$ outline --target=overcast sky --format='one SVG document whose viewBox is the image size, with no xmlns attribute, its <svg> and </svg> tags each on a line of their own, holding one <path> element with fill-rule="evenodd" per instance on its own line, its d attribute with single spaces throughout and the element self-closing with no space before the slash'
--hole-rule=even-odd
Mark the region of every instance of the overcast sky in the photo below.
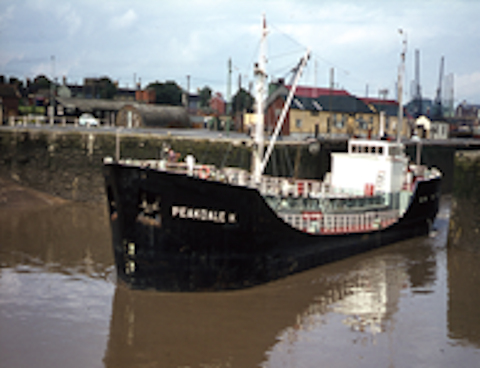
<svg viewBox="0 0 480 368">
<path fill-rule="evenodd" d="M 335 85 L 359 96 L 377 97 L 380 89 L 389 89 L 389 98 L 396 98 L 395 87 L 403 37 L 397 29 L 404 29 L 407 39 L 407 50 L 404 100 L 410 100 L 410 86 L 415 74 L 415 49 L 420 49 L 420 79 L 423 97 L 434 98 L 439 78 L 440 58 L 445 57 L 445 75 L 453 74 L 455 102 L 480 103 L 480 0 L 399 1 L 365 0 L 360 1 L 282 0 L 258 1 L 240 0 L 146 0 L 138 1 L 116 0 L 0 0 L 0 74 L 24 79 L 43 74 L 60 78 L 65 76 L 69 82 L 83 83 L 83 78 L 107 76 L 124 86 L 133 87 L 135 77 L 144 86 L 151 82 L 173 80 L 186 89 L 189 74 L 191 91 L 208 86 L 226 96 L 228 76 L 228 59 L 233 58 L 232 91 L 236 91 L 240 74 L 244 88 L 253 80 L 253 64 L 258 55 L 262 13 L 266 14 L 269 31 L 268 49 L 269 61 L 267 67 L 270 78 L 284 77 L 302 55 L 307 46 L 312 50 L 313 56 L 301 80 L 302 85 L 329 86 L 330 68 L 334 68 Z"/>
</svg>

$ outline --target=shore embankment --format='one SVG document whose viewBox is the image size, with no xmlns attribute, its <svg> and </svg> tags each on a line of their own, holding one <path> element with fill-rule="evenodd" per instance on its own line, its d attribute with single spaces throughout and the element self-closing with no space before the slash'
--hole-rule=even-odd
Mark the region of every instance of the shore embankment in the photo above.
<svg viewBox="0 0 480 368">
<path fill-rule="evenodd" d="M 455 157 L 455 169 L 452 204 L 450 219 L 449 246 L 480 252 L 480 151 L 472 151 L 470 152 L 458 152 Z"/>
<path fill-rule="evenodd" d="M 248 137 L 226 137 L 219 134 L 205 134 L 184 136 L 137 131 L 125 132 L 108 131 L 68 130 L 9 129 L 0 131 L 0 177 L 7 178 L 27 187 L 35 189 L 66 199 L 80 201 L 99 201 L 104 199 L 104 185 L 102 171 L 102 165 L 104 157 L 114 157 L 142 159 L 159 159 L 167 146 L 179 154 L 179 160 L 183 160 L 188 154 L 194 155 L 199 163 L 216 165 L 217 167 L 232 166 L 250 169 L 252 144 Z M 332 140 L 320 143 L 296 142 L 278 142 L 265 173 L 281 176 L 294 176 L 300 178 L 321 178 L 330 168 L 330 153 L 334 151 L 346 151 L 346 140 Z"/>
<path fill-rule="evenodd" d="M 229 134 L 204 130 L 132 130 L 108 128 L 87 129 L 54 127 L 0 127 L 0 176 L 28 188 L 34 189 L 63 199 L 79 201 L 101 201 L 105 199 L 102 165 L 104 157 L 114 157 L 141 159 L 159 159 L 167 146 L 179 154 L 179 160 L 183 160 L 189 154 L 194 155 L 199 163 L 216 165 L 217 167 L 234 166 L 249 169 L 251 164 L 252 141 L 247 135 L 238 133 Z M 316 140 L 293 140 L 284 136 L 276 145 L 265 172 L 270 175 L 322 180 L 326 172 L 330 171 L 331 152 L 344 152 L 347 148 L 346 138 L 333 138 L 323 137 Z M 453 184 L 454 154 L 457 150 L 480 149 L 480 141 L 460 141 L 451 140 L 440 142 L 432 141 L 408 142 L 406 151 L 413 161 L 420 157 L 422 163 L 439 168 L 444 174 L 442 189 L 444 193 L 450 193 Z"/>
</svg>

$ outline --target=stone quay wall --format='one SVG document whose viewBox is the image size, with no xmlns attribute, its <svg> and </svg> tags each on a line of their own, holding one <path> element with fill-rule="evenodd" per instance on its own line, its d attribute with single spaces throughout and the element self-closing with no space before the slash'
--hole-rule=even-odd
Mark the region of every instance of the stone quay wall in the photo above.
<svg viewBox="0 0 480 368">
<path fill-rule="evenodd" d="M 168 146 L 180 154 L 179 160 L 183 160 L 188 153 L 194 155 L 199 163 L 220 166 L 233 166 L 249 169 L 251 164 L 251 154 L 252 146 L 248 136 L 244 139 L 221 137 L 198 138 L 194 136 L 181 136 L 136 132 L 124 132 L 120 135 L 114 131 L 28 129 L 19 127 L 14 129 L 0 129 L 0 176 L 13 180 L 22 185 L 48 193 L 65 199 L 81 201 L 97 201 L 104 200 L 104 187 L 102 171 L 102 165 L 104 157 L 115 157 L 118 149 L 121 158 L 152 159 L 159 158 L 164 147 Z M 266 174 L 311 179 L 323 179 L 326 172 L 330 171 L 330 153 L 335 152 L 344 152 L 347 148 L 347 141 L 343 139 L 322 139 L 301 142 L 287 141 L 278 141 L 266 170 Z M 445 145 L 432 143 L 420 145 L 411 143 L 407 145 L 407 153 L 414 161 L 417 156 L 417 150 L 421 149 L 421 159 L 424 164 L 437 167 L 444 173 L 443 192 L 450 193 L 453 184 L 454 154 L 459 147 L 451 144 Z"/>
<path fill-rule="evenodd" d="M 454 182 L 452 196 L 452 203 L 450 217 L 449 246 L 455 247 L 471 251 L 480 252 L 480 149 L 479 151 L 461 152 L 457 152 L 455 156 L 455 165 Z"/>
<path fill-rule="evenodd" d="M 94 133 L 83 131 L 57 131 L 18 129 L 18 130 L 0 130 L 0 176 L 14 181 L 22 185 L 48 193 L 65 199 L 81 201 L 97 201 L 104 200 L 104 185 L 102 171 L 103 158 L 108 157 L 115 157 L 118 149 L 122 158 L 151 159 L 159 159 L 166 145 L 179 153 L 179 160 L 183 160 L 187 154 L 193 154 L 199 163 L 221 166 L 233 166 L 249 169 L 251 164 L 251 154 L 252 146 L 248 140 L 217 138 L 190 138 L 150 134 L 120 134 L 118 137 L 114 131 Z M 321 145 L 302 143 L 278 143 L 266 170 L 266 174 L 284 176 L 295 176 L 299 178 L 322 178 L 330 168 L 330 151 L 345 151 L 346 145 L 345 141 L 332 141 Z"/>
</svg>

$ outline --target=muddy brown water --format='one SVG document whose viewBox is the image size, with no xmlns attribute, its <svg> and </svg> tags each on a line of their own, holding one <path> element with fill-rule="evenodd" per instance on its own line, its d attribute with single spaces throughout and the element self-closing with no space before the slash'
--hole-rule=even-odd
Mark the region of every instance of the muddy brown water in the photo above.
<svg viewBox="0 0 480 368">
<path fill-rule="evenodd" d="M 17 206 L 0 208 L 0 367 L 265 367 L 478 367 L 480 360 L 480 254 L 447 246 L 448 219 L 450 211 L 450 199 L 444 196 L 434 231 L 428 236 L 402 242 L 261 286 L 241 291 L 212 293 L 165 293 L 149 291 L 133 291 L 116 284 L 105 204 L 58 203 L 47 206 Z"/>
</svg>

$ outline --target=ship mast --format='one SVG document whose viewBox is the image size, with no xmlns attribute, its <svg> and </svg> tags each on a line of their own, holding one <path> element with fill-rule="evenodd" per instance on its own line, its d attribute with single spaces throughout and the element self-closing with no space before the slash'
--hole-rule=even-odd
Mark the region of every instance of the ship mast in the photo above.
<svg viewBox="0 0 480 368">
<path fill-rule="evenodd" d="M 265 15 L 263 15 L 262 31 L 262 35 L 260 47 L 259 61 L 255 65 L 254 72 L 256 79 L 256 92 L 255 96 L 256 102 L 256 120 L 254 138 L 253 161 L 253 175 L 255 183 L 260 183 L 262 174 L 261 166 L 264 150 L 264 114 L 265 88 L 267 76 L 266 71 L 266 40 L 268 32 L 267 29 Z"/>
<path fill-rule="evenodd" d="M 265 88 L 267 76 L 266 71 L 266 39 L 268 32 L 266 25 L 265 15 L 263 15 L 262 36 L 260 50 L 259 62 L 255 64 L 254 73 L 256 77 L 256 92 L 255 96 L 256 104 L 256 121 L 254 139 L 254 145 L 252 161 L 253 162 L 252 173 L 254 181 L 257 185 L 261 182 L 261 178 L 268 162 L 277 138 L 279 134 L 289 108 L 293 99 L 299 79 L 306 64 L 310 57 L 310 50 L 307 50 L 295 69 L 296 73 L 294 80 L 280 116 L 277 121 L 276 126 L 265 155 L 264 153 L 265 144 L 264 142 L 264 106 L 266 90 Z"/>
<path fill-rule="evenodd" d="M 310 51 L 311 50 L 307 49 L 305 54 L 300 61 L 297 67 L 295 68 L 296 72 L 293 83 L 291 87 L 283 108 L 278 120 L 277 121 L 276 126 L 271 138 L 264 157 L 261 163 L 260 173 L 262 174 L 265 169 L 268 162 L 273 149 L 274 144 L 275 144 L 290 106 L 295 94 L 299 79 L 306 64 L 310 57 Z"/>
</svg>

